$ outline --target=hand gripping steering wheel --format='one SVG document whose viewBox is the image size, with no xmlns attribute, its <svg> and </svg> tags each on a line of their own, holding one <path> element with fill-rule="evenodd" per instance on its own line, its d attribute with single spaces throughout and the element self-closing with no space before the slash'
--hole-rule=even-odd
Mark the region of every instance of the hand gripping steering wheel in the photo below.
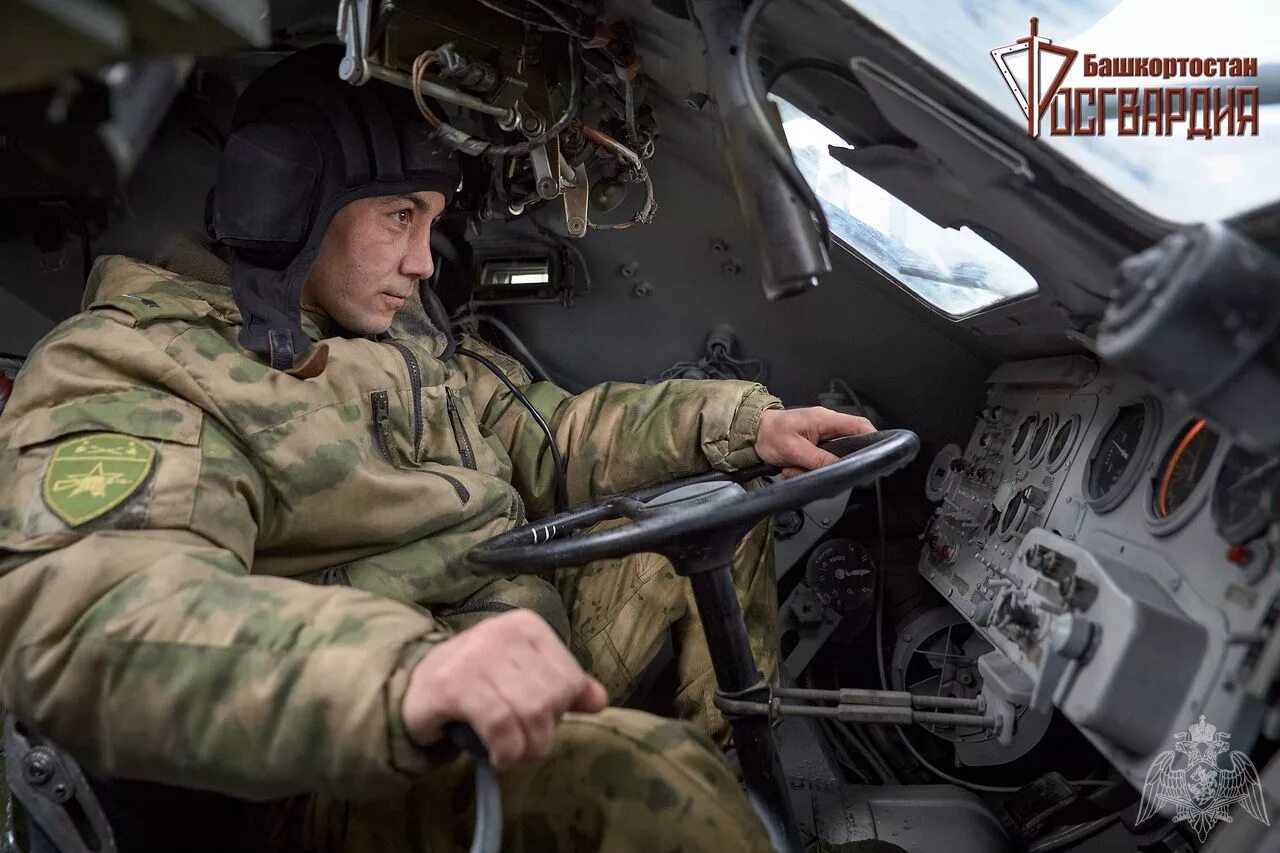
<svg viewBox="0 0 1280 853">
<path fill-rule="evenodd" d="M 834 439 L 818 446 L 843 458 L 828 465 L 747 492 L 740 483 L 779 472 L 774 466 L 760 465 L 730 474 L 713 472 L 638 490 L 505 531 L 470 550 L 470 559 L 497 575 L 532 574 L 640 552 L 652 552 L 668 557 L 679 574 L 689 577 L 716 673 L 719 696 L 740 700 L 767 698 L 768 688 L 754 662 L 731 574 L 735 545 L 760 520 L 860 485 L 866 485 L 907 465 L 919 451 L 919 439 L 912 431 L 896 429 Z M 768 829 L 774 848 L 781 851 L 799 851 L 803 847 L 769 720 L 758 717 L 729 717 L 750 800 Z M 582 532 L 601 521 L 628 518 L 633 523 L 594 532 Z"/>
</svg>

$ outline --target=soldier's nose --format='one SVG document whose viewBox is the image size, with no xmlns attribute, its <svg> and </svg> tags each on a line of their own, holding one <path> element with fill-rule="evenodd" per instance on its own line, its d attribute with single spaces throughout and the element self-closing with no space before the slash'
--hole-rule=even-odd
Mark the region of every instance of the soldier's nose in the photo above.
<svg viewBox="0 0 1280 853">
<path fill-rule="evenodd" d="M 422 246 L 407 253 L 402 260 L 401 271 L 407 276 L 413 279 L 430 278 L 434 270 L 433 259 L 428 241 L 422 241 Z"/>
</svg>

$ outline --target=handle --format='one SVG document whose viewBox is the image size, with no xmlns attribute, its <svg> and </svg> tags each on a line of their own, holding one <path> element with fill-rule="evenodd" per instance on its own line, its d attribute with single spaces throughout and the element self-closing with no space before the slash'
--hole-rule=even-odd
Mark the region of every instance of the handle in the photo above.
<svg viewBox="0 0 1280 853">
<path fill-rule="evenodd" d="M 456 746 L 470 755 L 474 766 L 476 814 L 475 827 L 470 853 L 499 853 L 502 843 L 502 820 L 501 795 L 496 772 L 490 762 L 487 749 L 471 726 L 462 722 L 451 722 L 444 725 L 445 736 Z"/>
</svg>

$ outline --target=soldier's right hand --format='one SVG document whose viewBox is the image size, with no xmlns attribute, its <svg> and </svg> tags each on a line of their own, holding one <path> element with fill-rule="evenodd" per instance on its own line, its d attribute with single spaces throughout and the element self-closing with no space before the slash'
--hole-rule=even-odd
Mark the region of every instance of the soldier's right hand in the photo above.
<svg viewBox="0 0 1280 853">
<path fill-rule="evenodd" d="M 413 670 L 402 704 L 402 715 L 409 737 L 423 747 L 442 738 L 444 724 L 455 720 L 469 723 L 488 749 L 494 766 L 500 769 L 525 759 L 546 758 L 551 752 L 555 726 L 565 711 L 599 712 L 609 704 L 604 687 L 584 671 L 553 630 L 540 616 L 529 610 L 516 610 L 485 620 L 430 649 Z"/>
</svg>

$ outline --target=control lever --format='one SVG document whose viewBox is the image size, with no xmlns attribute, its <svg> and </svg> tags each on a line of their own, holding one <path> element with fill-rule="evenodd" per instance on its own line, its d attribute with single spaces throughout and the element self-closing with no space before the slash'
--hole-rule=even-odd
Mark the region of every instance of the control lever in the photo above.
<svg viewBox="0 0 1280 853">
<path fill-rule="evenodd" d="M 457 747 L 468 753 L 474 766 L 476 812 L 474 833 L 469 853 L 499 853 L 502 845 L 502 822 L 501 795 L 496 772 L 490 762 L 487 749 L 470 725 L 460 722 L 451 722 L 444 725 L 445 736 Z"/>
<path fill-rule="evenodd" d="M 999 730 L 1011 723 L 1000 715 L 987 715 L 984 697 L 971 698 L 919 695 L 904 691 L 896 691 L 846 688 L 835 690 L 777 687 L 769 685 L 760 685 L 767 693 L 767 701 L 750 701 L 732 698 L 717 691 L 714 700 L 715 706 L 728 716 L 767 716 L 773 722 L 784 716 L 833 718 L 845 722 L 903 725 L 948 725 Z M 782 699 L 797 699 L 816 702 L 835 702 L 835 707 L 817 705 L 783 704 Z"/>
<path fill-rule="evenodd" d="M 345 54 L 340 64 L 338 74 L 341 79 L 353 85 L 362 85 L 370 79 L 369 61 L 370 37 L 373 20 L 373 9 L 370 0 L 340 0 L 337 16 L 337 38 L 345 45 Z"/>
<path fill-rule="evenodd" d="M 1061 615 L 1053 619 L 1032 697 L 1030 707 L 1036 712 L 1047 712 L 1051 709 L 1054 696 L 1060 683 L 1072 679 L 1093 636 L 1094 624 L 1087 619 L 1069 613 Z"/>
</svg>

